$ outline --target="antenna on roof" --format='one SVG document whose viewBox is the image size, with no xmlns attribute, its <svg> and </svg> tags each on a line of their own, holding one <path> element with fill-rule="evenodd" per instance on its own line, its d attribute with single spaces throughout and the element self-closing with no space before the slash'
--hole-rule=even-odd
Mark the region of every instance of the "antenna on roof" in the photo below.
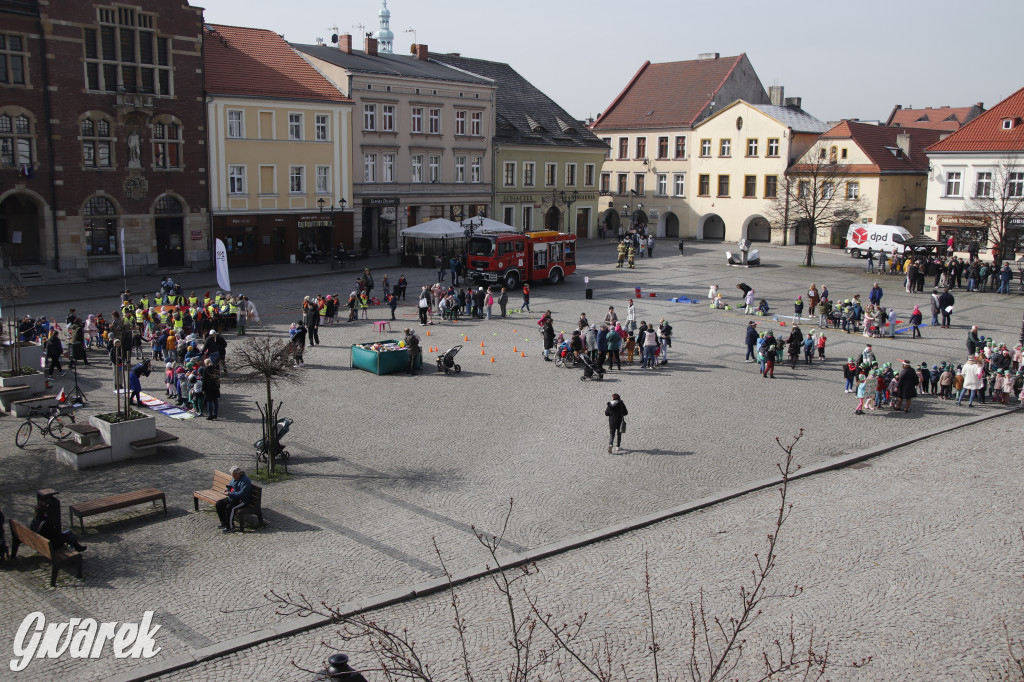
<svg viewBox="0 0 1024 682">
<path fill-rule="evenodd" d="M 352 25 L 352 28 L 357 29 L 359 34 L 363 33 L 366 27 L 364 24 L 355 24 L 357 25 Z"/>
<path fill-rule="evenodd" d="M 418 44 L 417 36 L 417 32 L 416 29 L 410 27 L 410 28 L 404 30 L 403 33 L 413 33 L 413 42 L 414 44 Z"/>
</svg>

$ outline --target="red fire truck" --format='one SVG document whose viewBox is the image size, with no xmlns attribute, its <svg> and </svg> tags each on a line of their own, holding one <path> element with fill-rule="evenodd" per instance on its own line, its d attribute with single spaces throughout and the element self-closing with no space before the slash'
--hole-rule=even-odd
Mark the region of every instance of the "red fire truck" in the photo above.
<svg viewBox="0 0 1024 682">
<path fill-rule="evenodd" d="M 519 287 L 521 283 L 546 280 L 553 284 L 561 283 L 564 277 L 576 271 L 576 235 L 553 231 L 539 231 L 522 234 L 484 234 L 471 237 L 468 244 L 467 274 L 473 281 L 493 283 L 502 282 L 505 287 L 511 290 Z"/>
</svg>

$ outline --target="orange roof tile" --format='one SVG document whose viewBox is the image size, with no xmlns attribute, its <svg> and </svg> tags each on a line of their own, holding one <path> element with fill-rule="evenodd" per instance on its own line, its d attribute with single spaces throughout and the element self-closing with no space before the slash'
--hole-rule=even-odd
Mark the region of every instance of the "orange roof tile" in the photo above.
<svg viewBox="0 0 1024 682">
<path fill-rule="evenodd" d="M 729 100 L 740 98 L 754 104 L 767 103 L 768 99 L 745 54 L 732 57 L 661 63 L 645 62 L 637 73 L 608 108 L 591 126 L 591 130 L 637 129 L 687 127 L 694 125 L 719 91 L 737 69 L 742 67 L 745 76 L 748 70 L 757 86 L 743 89 Z M 718 102 L 723 106 L 730 102 Z"/>
<path fill-rule="evenodd" d="M 204 60 L 206 72 L 206 90 L 212 94 L 285 99 L 346 102 L 351 101 L 291 48 L 282 36 L 270 30 L 220 25 L 207 25 L 204 32 Z"/>
<path fill-rule="evenodd" d="M 839 123 L 820 137 L 819 142 L 831 139 L 850 139 L 868 156 L 872 163 L 868 165 L 851 165 L 850 172 L 864 172 L 896 173 L 901 172 L 922 173 L 927 171 L 928 160 L 924 151 L 927 146 L 937 141 L 942 136 L 942 131 L 924 129 L 881 126 L 846 120 Z M 897 138 L 901 134 L 910 136 L 909 153 L 896 155 L 893 150 L 898 149 Z"/>
<path fill-rule="evenodd" d="M 886 122 L 886 126 L 931 129 L 951 132 L 958 129 L 984 111 L 983 105 L 979 103 L 974 105 L 965 107 L 954 107 L 944 106 L 936 108 L 931 107 L 919 108 L 902 108 L 899 104 L 894 108 Z"/>
<path fill-rule="evenodd" d="M 944 139 L 930 146 L 927 152 L 955 152 L 996 151 L 1013 152 L 1024 151 L 1024 88 L 1022 88 Z M 1004 130 L 1002 122 L 1008 118 L 1013 122 L 1011 128 Z"/>
</svg>

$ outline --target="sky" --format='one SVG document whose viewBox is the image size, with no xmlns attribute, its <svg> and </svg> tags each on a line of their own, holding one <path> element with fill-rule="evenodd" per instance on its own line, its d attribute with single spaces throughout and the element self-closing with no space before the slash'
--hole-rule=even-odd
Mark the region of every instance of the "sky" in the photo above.
<svg viewBox="0 0 1024 682">
<path fill-rule="evenodd" d="M 1024 20 L 1024 0 L 963 0 L 826 2 L 821 0 L 720 0 L 706 3 L 652 0 L 637 5 L 619 0 L 518 0 L 514 2 L 434 0 L 388 0 L 396 54 L 407 54 L 413 41 L 428 45 L 430 50 L 507 63 L 578 119 L 599 114 L 614 100 L 645 61 L 665 62 L 695 59 L 699 53 L 718 52 L 724 57 L 746 52 L 764 87 L 783 85 L 787 97 L 801 97 L 806 111 L 824 122 L 852 118 L 885 121 L 895 104 L 918 107 L 968 106 L 981 101 L 987 108 L 1024 86 L 1018 35 Z M 319 36 L 329 43 L 334 29 L 357 36 L 378 29 L 381 0 L 192 0 L 191 4 L 206 7 L 206 22 L 271 29 L 295 43 L 314 43 Z"/>
</svg>

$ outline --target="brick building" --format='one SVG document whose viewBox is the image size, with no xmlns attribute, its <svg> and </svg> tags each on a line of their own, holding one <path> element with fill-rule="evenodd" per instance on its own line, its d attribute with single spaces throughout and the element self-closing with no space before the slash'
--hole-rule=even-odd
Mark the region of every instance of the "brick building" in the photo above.
<svg viewBox="0 0 1024 682">
<path fill-rule="evenodd" d="M 23 276 L 46 276 L 48 268 L 96 279 L 120 276 L 123 258 L 129 273 L 150 272 L 158 268 L 210 267 L 209 221 L 207 213 L 205 109 L 203 105 L 202 10 L 184 1 L 136 0 L 130 4 L 109 4 L 101 2 L 49 3 L 32 0 L 0 0 L 0 65 L 0 243 L 5 263 L 21 268 Z M 123 255 L 120 233 L 124 230 Z"/>
</svg>

